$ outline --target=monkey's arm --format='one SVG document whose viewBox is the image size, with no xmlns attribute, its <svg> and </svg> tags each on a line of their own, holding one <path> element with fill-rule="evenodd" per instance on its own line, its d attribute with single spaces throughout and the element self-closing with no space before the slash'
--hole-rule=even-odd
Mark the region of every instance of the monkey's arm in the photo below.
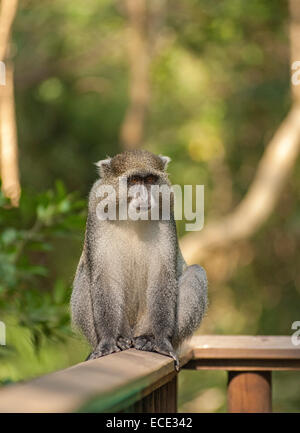
<svg viewBox="0 0 300 433">
<path fill-rule="evenodd" d="M 108 230 L 106 226 L 107 222 L 98 220 L 96 213 L 97 200 L 96 193 L 96 189 L 100 182 L 96 182 L 90 193 L 88 214 L 84 247 L 82 255 L 77 270 L 74 282 L 71 303 L 73 322 L 79 327 L 90 343 L 94 350 L 92 357 L 97 357 L 123 349 L 130 347 L 131 342 L 124 338 L 121 341 L 118 336 L 127 337 L 123 331 L 124 327 L 123 309 L 122 306 L 123 300 L 121 295 L 119 278 L 112 266 L 112 258 L 107 253 L 112 248 L 107 239 L 104 237 Z"/>
<path fill-rule="evenodd" d="M 83 251 L 77 270 L 74 281 L 71 302 L 72 320 L 76 327 L 80 329 L 94 349 L 89 358 L 90 359 L 96 358 L 111 353 L 131 347 L 131 335 L 125 327 L 121 307 L 122 300 L 118 291 L 116 291 L 114 285 L 106 282 L 106 273 L 102 272 L 99 265 L 96 272 L 90 272 L 88 262 L 85 257 L 85 251 Z"/>
<path fill-rule="evenodd" d="M 90 294 L 91 294 L 95 331 L 97 335 L 97 344 L 90 358 L 95 358 L 130 347 L 131 342 L 124 342 L 129 335 L 124 334 L 124 305 L 122 286 L 124 283 L 120 277 L 119 268 L 116 264 L 116 257 L 113 257 L 109 252 L 113 251 L 113 247 L 105 235 L 110 230 L 106 226 L 109 222 L 98 220 L 95 213 L 90 212 L 87 222 L 86 253 L 90 276 Z M 119 341 L 119 336 L 123 337 L 122 341 Z"/>
<path fill-rule="evenodd" d="M 72 323 L 76 328 L 80 329 L 91 345 L 93 347 L 97 345 L 97 336 L 95 328 L 92 303 L 90 291 L 90 282 L 88 269 L 85 258 L 85 250 L 83 250 L 77 269 L 73 284 L 72 296 L 71 297 L 71 307 Z"/>
</svg>

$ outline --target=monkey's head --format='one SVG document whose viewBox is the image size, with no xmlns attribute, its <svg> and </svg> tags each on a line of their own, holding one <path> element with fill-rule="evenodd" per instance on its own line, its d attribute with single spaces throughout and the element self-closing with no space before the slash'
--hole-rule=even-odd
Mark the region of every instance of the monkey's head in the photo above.
<svg viewBox="0 0 300 433">
<path fill-rule="evenodd" d="M 158 189 L 165 185 L 168 190 L 170 184 L 166 170 L 167 166 L 170 161 L 169 157 L 160 155 L 156 155 L 144 150 L 133 150 L 124 152 L 113 157 L 102 160 L 96 163 L 103 184 L 114 186 L 116 193 L 117 208 L 122 200 L 127 202 L 129 217 L 132 212 L 138 212 L 139 215 L 148 214 L 154 209 L 159 209 L 161 204 L 161 189 L 157 196 Z M 119 188 L 121 181 L 126 188 Z"/>
</svg>

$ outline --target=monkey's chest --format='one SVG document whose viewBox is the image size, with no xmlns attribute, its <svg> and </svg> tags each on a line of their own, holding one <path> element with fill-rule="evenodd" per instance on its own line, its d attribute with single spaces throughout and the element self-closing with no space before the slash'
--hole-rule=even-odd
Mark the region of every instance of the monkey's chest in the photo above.
<svg viewBox="0 0 300 433">
<path fill-rule="evenodd" d="M 155 242 L 150 239 L 146 241 L 133 233 L 129 238 L 125 235 L 125 240 L 121 233 L 118 239 L 117 246 L 115 252 L 118 257 L 120 276 L 122 276 L 122 288 L 124 292 L 124 301 L 125 313 L 131 327 L 135 329 L 138 323 L 144 320 L 147 310 L 147 289 L 149 285 L 151 270 L 151 257 L 157 254 Z"/>
<path fill-rule="evenodd" d="M 114 227 L 113 257 L 111 262 L 115 264 L 113 273 L 116 281 L 120 281 L 120 285 L 123 292 L 123 300 L 124 312 L 133 331 L 146 327 L 148 307 L 147 309 L 147 296 L 148 288 L 151 284 L 151 277 L 153 273 L 153 268 L 159 267 L 161 252 L 158 232 L 154 223 L 150 222 L 146 224 L 116 224 Z"/>
<path fill-rule="evenodd" d="M 144 251 L 140 251 L 139 248 L 131 251 L 127 251 L 127 256 L 125 260 L 123 260 L 123 275 L 125 275 L 124 288 L 124 297 L 126 309 L 126 313 L 130 326 L 134 329 L 140 320 L 141 321 L 147 310 L 147 289 L 149 282 L 149 263 L 147 263 L 147 258 Z"/>
</svg>

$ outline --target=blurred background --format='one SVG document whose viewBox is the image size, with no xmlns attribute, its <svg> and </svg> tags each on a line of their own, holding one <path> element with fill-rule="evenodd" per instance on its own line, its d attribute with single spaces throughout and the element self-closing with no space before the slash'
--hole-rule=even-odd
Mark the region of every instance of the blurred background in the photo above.
<svg viewBox="0 0 300 433">
<path fill-rule="evenodd" d="M 0 199 L 0 320 L 6 323 L 7 346 L 0 346 L 0 386 L 44 374 L 82 361 L 89 351 L 85 341 L 71 331 L 69 313 L 71 286 L 83 243 L 88 192 L 97 177 L 94 162 L 126 149 L 143 148 L 172 157 L 170 177 L 173 184 L 205 184 L 205 228 L 199 233 L 184 233 L 184 222 L 177 222 L 183 253 L 190 263 L 201 263 L 208 273 L 210 308 L 198 333 L 213 334 L 290 335 L 292 323 L 300 318 L 299 230 L 300 216 L 299 194 L 300 168 L 297 158 L 300 140 L 299 87 L 291 85 L 291 65 L 300 55 L 300 3 L 295 0 L 232 0 L 227 2 L 204 0 L 78 0 L 74 3 L 67 0 L 0 0 L 0 60 L 6 65 L 6 86 L 0 86 L 0 148 L 2 192 Z M 181 411 L 226 412 L 226 373 L 182 371 L 180 375 L 179 402 Z M 280 372 L 273 374 L 273 411 L 300 411 L 299 373 Z"/>
</svg>

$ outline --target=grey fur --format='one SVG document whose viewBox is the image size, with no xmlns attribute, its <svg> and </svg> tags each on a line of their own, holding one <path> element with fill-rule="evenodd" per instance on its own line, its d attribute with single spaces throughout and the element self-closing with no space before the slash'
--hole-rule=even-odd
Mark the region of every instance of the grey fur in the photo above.
<svg viewBox="0 0 300 433">
<path fill-rule="evenodd" d="M 165 170 L 166 160 L 145 151 L 127 152 L 105 161 L 105 165 L 101 166 L 101 161 L 97 164 L 103 177 L 94 184 L 90 193 L 84 246 L 74 281 L 71 302 L 72 320 L 75 326 L 81 330 L 93 348 L 90 358 L 95 358 L 131 347 L 143 350 L 155 351 L 173 357 L 178 368 L 177 353 L 181 343 L 197 329 L 204 315 L 207 304 L 207 281 L 204 269 L 197 265 L 187 267 L 179 248 L 174 218 L 169 221 L 101 221 L 97 218 L 96 209 L 99 200 L 96 196 L 97 187 L 105 182 L 114 185 L 119 175 L 136 172 L 153 172 L 160 175 L 160 183 L 169 183 Z"/>
</svg>

